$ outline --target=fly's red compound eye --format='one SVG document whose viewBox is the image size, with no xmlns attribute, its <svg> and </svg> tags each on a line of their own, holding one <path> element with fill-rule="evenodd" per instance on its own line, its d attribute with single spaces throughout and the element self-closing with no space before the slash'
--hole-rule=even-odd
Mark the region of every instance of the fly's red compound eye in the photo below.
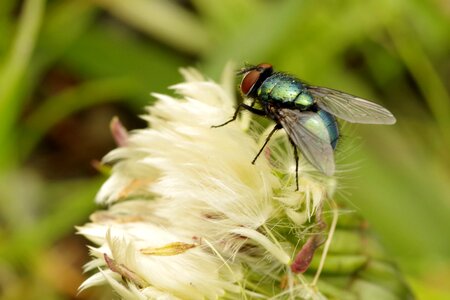
<svg viewBox="0 0 450 300">
<path fill-rule="evenodd" d="M 243 78 L 240 86 L 241 90 L 244 95 L 248 95 L 251 91 L 254 85 L 255 85 L 259 78 L 261 73 L 258 69 L 254 69 L 245 74 Z"/>
<path fill-rule="evenodd" d="M 262 63 L 254 67 L 247 69 L 243 69 L 241 72 L 249 71 L 244 75 L 240 87 L 242 92 L 245 96 L 249 96 L 253 91 L 256 88 L 255 85 L 262 82 L 262 81 L 273 73 L 273 69 L 271 64 L 266 63 Z"/>
</svg>

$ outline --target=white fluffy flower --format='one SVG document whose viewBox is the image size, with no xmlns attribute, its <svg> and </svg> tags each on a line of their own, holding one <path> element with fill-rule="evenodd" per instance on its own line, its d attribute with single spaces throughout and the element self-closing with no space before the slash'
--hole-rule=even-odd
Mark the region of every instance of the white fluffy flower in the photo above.
<svg viewBox="0 0 450 300">
<path fill-rule="evenodd" d="M 304 233 L 313 227 L 310 221 L 316 209 L 334 189 L 334 179 L 317 177 L 303 160 L 300 164 L 300 190 L 295 192 L 295 162 L 285 135 L 280 131 L 254 166 L 251 162 L 265 138 L 265 134 L 258 133 L 246 114 L 241 119 L 219 128 L 210 128 L 228 120 L 233 114 L 235 105 L 232 67 L 225 69 L 222 85 L 206 79 L 194 69 L 181 70 L 187 81 L 171 87 L 179 98 L 158 94 L 152 94 L 158 101 L 147 109 L 148 113 L 142 117 L 149 122 L 149 128 L 131 132 L 122 146 L 110 152 L 104 159 L 105 163 L 113 164 L 112 173 L 97 195 L 97 202 L 108 206 L 107 211 L 99 211 L 91 216 L 92 222 L 79 228 L 79 232 L 99 246 L 91 249 L 94 260 L 85 268 L 99 271 L 83 284 L 81 289 L 108 282 L 123 299 L 204 299 L 257 297 L 264 298 L 309 295 L 312 289 L 305 284 L 300 284 L 289 270 L 301 243 L 305 241 Z M 283 281 L 289 282 L 286 289 L 281 288 Z M 266 287 L 262 282 L 272 282 Z"/>
</svg>

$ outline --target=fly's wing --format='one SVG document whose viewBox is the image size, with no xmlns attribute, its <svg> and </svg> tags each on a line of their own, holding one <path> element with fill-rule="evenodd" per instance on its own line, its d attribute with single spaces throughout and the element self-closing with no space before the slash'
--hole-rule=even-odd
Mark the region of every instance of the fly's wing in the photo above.
<svg viewBox="0 0 450 300">
<path fill-rule="evenodd" d="M 397 121 L 391 112 L 379 105 L 361 98 L 335 90 L 323 87 L 309 86 L 308 90 L 311 94 L 320 108 L 340 118 L 352 123 L 377 124 L 393 124 Z"/>
<path fill-rule="evenodd" d="M 333 149 L 329 141 L 326 141 L 317 136 L 304 126 L 304 123 L 310 118 L 309 114 L 313 114 L 313 112 L 302 112 L 298 110 L 286 109 L 281 108 L 273 112 L 277 115 L 278 120 L 286 131 L 288 135 L 293 142 L 301 151 L 306 159 L 316 168 L 323 173 L 329 176 L 333 175 L 335 170 L 334 156 Z"/>
</svg>

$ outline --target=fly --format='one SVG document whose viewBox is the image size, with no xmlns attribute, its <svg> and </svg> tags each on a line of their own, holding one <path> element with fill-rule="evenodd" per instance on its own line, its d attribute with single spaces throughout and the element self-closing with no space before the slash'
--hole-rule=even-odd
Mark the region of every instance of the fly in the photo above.
<svg viewBox="0 0 450 300">
<path fill-rule="evenodd" d="M 256 66 L 251 66 L 241 69 L 238 74 L 243 76 L 240 86 L 240 90 L 244 97 L 252 99 L 251 105 L 240 103 L 231 119 L 224 123 L 213 127 L 221 127 L 235 120 L 240 110 L 245 109 L 255 114 L 272 119 L 276 124 L 267 137 L 263 145 L 252 161 L 253 165 L 274 133 L 278 130 L 283 128 L 286 132 L 293 147 L 296 164 L 296 185 L 298 190 L 298 148 L 300 150 L 308 162 L 325 175 L 331 176 L 335 173 L 334 150 L 340 137 L 336 117 L 352 123 L 375 124 L 393 124 L 397 121 L 391 112 L 379 105 L 359 97 L 329 88 L 309 85 L 295 77 L 281 72 L 275 72 L 271 64 L 263 63 Z M 258 103 L 261 109 L 253 107 Z"/>
</svg>

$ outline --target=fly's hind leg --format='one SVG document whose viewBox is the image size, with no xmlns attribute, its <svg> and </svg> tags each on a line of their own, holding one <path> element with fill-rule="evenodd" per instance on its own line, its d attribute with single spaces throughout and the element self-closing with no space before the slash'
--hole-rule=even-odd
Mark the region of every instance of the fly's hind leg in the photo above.
<svg viewBox="0 0 450 300">
<path fill-rule="evenodd" d="M 252 105 L 248 105 L 244 103 L 240 103 L 236 109 L 234 113 L 232 118 L 224 123 L 223 124 L 211 126 L 212 128 L 216 128 L 224 126 L 236 120 L 239 113 L 239 112 L 242 108 L 247 110 L 255 114 L 262 116 L 266 116 L 266 112 L 264 110 L 260 110 L 253 107 L 254 103 L 255 105 L 256 100 L 252 100 L 254 101 L 250 104 Z"/>
<path fill-rule="evenodd" d="M 291 145 L 293 146 L 294 152 L 294 157 L 296 166 L 295 170 L 296 184 L 296 191 L 300 190 L 299 189 L 299 175 L 298 177 L 299 159 L 298 150 L 296 146 L 293 142 L 294 141 L 290 140 Z"/>
<path fill-rule="evenodd" d="M 257 159 L 264 149 L 268 143 L 274 133 L 278 130 L 282 128 L 283 127 L 279 124 L 276 124 L 272 130 L 267 137 L 263 145 L 260 149 L 256 156 L 255 157 L 252 162 L 252 164 L 256 164 L 255 163 Z"/>
</svg>

